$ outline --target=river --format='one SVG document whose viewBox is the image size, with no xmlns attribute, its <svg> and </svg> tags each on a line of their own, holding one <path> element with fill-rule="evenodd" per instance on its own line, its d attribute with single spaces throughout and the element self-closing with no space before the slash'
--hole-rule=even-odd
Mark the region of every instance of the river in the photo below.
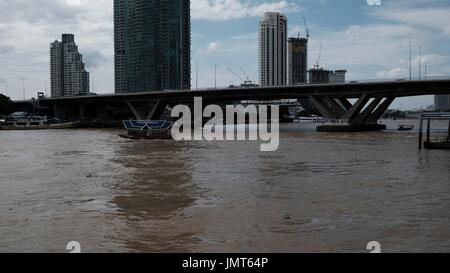
<svg viewBox="0 0 450 273">
<path fill-rule="evenodd" d="M 379 241 L 384 252 L 450 252 L 450 151 L 418 151 L 416 132 L 398 132 L 394 130 L 398 124 L 390 121 L 390 130 L 383 132 L 355 133 L 317 133 L 310 126 L 295 124 L 281 125 L 280 149 L 275 152 L 260 152 L 260 142 L 204 142 L 134 141 L 118 138 L 120 130 L 0 131 L 0 252 L 67 252 L 66 245 L 69 241 L 79 241 L 83 252 L 367 252 L 366 246 L 369 241 Z"/>
</svg>

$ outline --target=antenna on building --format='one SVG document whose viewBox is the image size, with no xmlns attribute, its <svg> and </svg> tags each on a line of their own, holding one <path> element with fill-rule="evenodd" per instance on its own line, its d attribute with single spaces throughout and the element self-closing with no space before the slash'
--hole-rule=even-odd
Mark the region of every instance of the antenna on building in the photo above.
<svg viewBox="0 0 450 273">
<path fill-rule="evenodd" d="M 304 16 L 303 18 L 305 29 L 307 39 L 309 40 L 310 34 L 310 30 L 307 26 L 306 18 Z"/>
</svg>

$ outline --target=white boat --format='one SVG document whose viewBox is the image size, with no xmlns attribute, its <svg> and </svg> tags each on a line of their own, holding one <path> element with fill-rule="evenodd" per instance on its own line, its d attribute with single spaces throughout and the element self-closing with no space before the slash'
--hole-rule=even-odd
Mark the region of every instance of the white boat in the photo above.
<svg viewBox="0 0 450 273">
<path fill-rule="evenodd" d="M 325 119 L 321 117 L 302 117 L 300 118 L 296 119 L 295 118 L 294 123 L 320 123 L 325 122 Z"/>
</svg>

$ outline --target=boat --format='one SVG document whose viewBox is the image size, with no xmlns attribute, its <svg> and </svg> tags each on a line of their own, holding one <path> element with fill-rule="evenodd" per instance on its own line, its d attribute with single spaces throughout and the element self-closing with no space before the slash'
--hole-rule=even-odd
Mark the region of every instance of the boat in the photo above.
<svg viewBox="0 0 450 273">
<path fill-rule="evenodd" d="M 302 117 L 295 119 L 294 118 L 294 123 L 321 123 L 325 121 L 325 119 L 321 117 L 316 117 L 312 116 L 314 117 Z"/>
<path fill-rule="evenodd" d="M 12 131 L 17 130 L 50 130 L 65 129 L 69 129 L 76 128 L 79 123 L 80 122 L 68 122 L 70 123 L 65 123 L 53 124 L 49 125 L 43 124 L 33 125 L 29 123 L 21 124 L 19 123 L 11 125 L 0 126 L 0 130 Z"/>
<path fill-rule="evenodd" d="M 38 130 L 61 129 L 66 129 L 75 128 L 80 122 L 64 122 L 57 118 L 53 118 L 49 119 L 45 116 L 37 116 L 30 113 L 24 112 L 16 112 L 4 118 L 6 119 L 0 123 L 0 130 Z"/>
<path fill-rule="evenodd" d="M 415 127 L 414 125 L 399 125 L 398 131 L 412 131 Z"/>
<path fill-rule="evenodd" d="M 127 134 L 119 134 L 120 137 L 127 139 L 131 139 L 135 140 L 142 139 L 173 139 L 171 133 L 171 129 L 173 125 L 173 121 L 161 120 L 154 120 L 156 121 L 151 120 L 147 121 L 143 120 L 127 120 L 123 122 L 124 127 L 127 131 Z"/>
</svg>

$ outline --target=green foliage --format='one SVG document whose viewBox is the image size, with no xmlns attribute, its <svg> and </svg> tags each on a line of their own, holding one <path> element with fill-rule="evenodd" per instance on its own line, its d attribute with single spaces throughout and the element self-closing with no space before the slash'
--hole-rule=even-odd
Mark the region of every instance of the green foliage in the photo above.
<svg viewBox="0 0 450 273">
<path fill-rule="evenodd" d="M 12 102 L 10 98 L 2 94 L 0 94 L 0 115 L 6 115 L 11 113 L 12 109 Z"/>
</svg>

